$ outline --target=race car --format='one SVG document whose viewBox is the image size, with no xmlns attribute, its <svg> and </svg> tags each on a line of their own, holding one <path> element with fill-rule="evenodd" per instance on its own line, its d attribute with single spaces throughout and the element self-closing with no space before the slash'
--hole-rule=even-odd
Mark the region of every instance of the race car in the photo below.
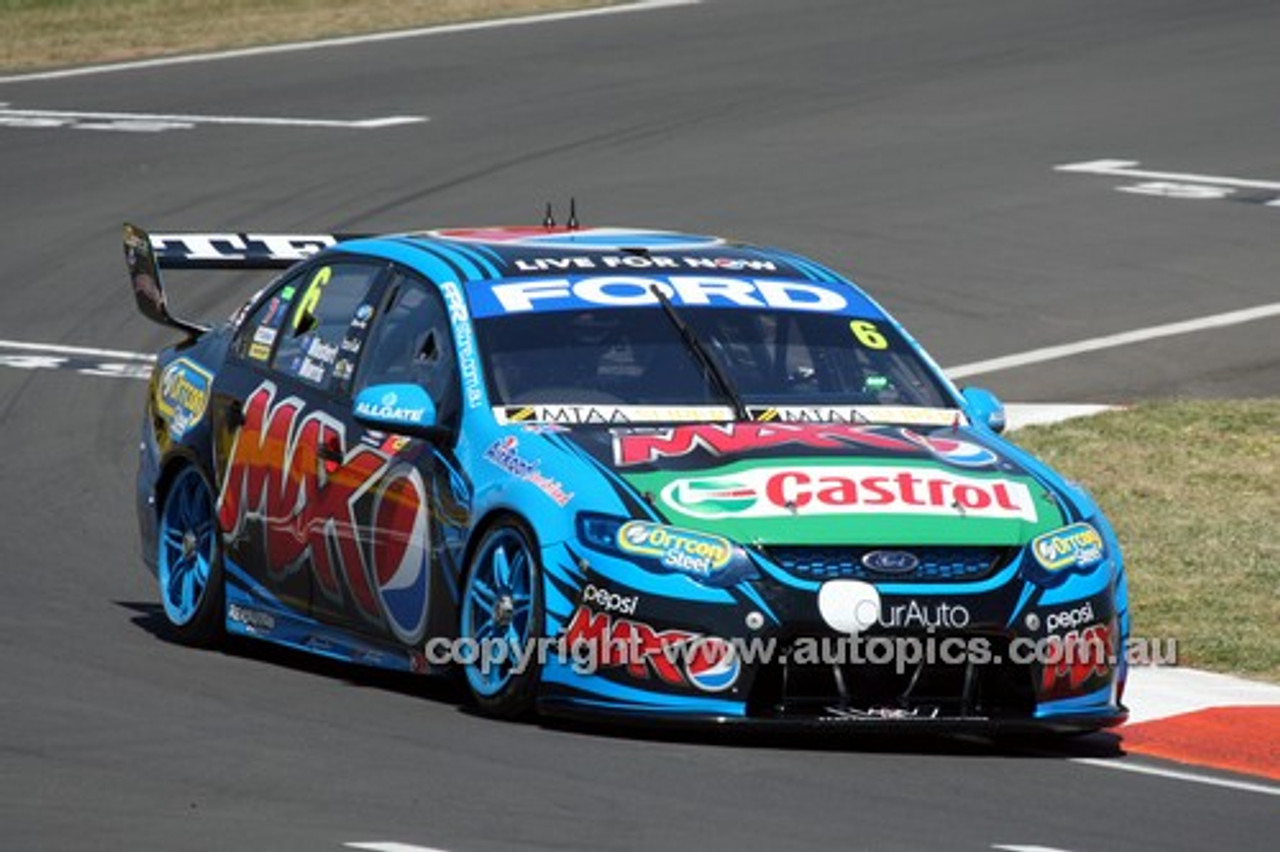
<svg viewBox="0 0 1280 852">
<path fill-rule="evenodd" d="M 452 229 L 384 235 L 156 233 L 125 225 L 124 250 L 139 310 L 183 336 L 157 356 L 141 430 L 137 507 L 144 560 L 155 576 L 169 632 L 182 643 L 213 644 L 234 633 L 353 663 L 413 672 L 461 671 L 480 711 L 506 719 L 537 714 L 647 722 L 1083 732 L 1122 723 L 1128 611 L 1122 556 L 1111 526 L 1088 494 L 1003 438 L 1004 408 L 989 391 L 956 388 L 912 337 L 862 289 L 824 265 L 788 252 L 701 235 L 546 223 L 542 226 Z M 205 326 L 171 313 L 161 268 L 283 270 L 228 320 Z"/>
</svg>

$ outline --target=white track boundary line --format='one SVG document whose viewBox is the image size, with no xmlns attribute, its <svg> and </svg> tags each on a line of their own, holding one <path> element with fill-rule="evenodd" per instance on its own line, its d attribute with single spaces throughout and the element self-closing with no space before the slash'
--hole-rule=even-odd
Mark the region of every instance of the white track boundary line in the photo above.
<svg viewBox="0 0 1280 852">
<path fill-rule="evenodd" d="M 295 42 L 205 53 L 182 55 L 14 75 L 0 77 L 0 84 L 58 79 L 146 69 L 302 51 L 316 50 L 430 36 L 469 32 L 503 27 L 531 25 L 594 17 L 656 10 L 698 4 L 702 0 L 636 0 L 615 6 L 444 25 L 301 42 Z"/>
<path fill-rule="evenodd" d="M 427 847 L 392 841 L 379 841 L 377 842 L 351 842 L 343 843 L 343 846 L 353 849 L 364 850 L 368 852 L 445 852 L 433 847 Z"/>
<path fill-rule="evenodd" d="M 149 354 L 107 349 L 81 347 L 49 344 L 36 344 L 18 341 L 0 339 L 0 349 L 11 349 L 34 352 L 41 354 L 50 354 L 80 356 L 88 358 L 102 358 L 140 362 L 155 362 L 155 356 Z"/>
<path fill-rule="evenodd" d="M 1094 758 L 1068 758 L 1071 762 L 1085 765 L 1144 774 L 1170 779 L 1190 782 L 1242 791 L 1275 796 L 1280 796 L 1280 786 L 1248 782 L 1146 765 L 1119 760 Z"/>
<path fill-rule="evenodd" d="M 0 119 L 7 118 L 56 119 L 121 121 L 178 122 L 198 124 L 261 126 L 276 126 L 353 129 L 379 129 L 393 126 L 425 122 L 429 119 L 424 116 L 390 116 L 359 120 L 334 120 L 276 117 L 246 117 L 207 115 L 104 112 L 26 109 L 0 109 Z"/>
<path fill-rule="evenodd" d="M 1099 160 L 1054 166 L 1054 171 L 1110 176 L 1186 182 L 1254 189 L 1275 190 L 1280 192 L 1280 183 L 1269 181 L 1189 173 L 1141 170 L 1130 167 L 1140 165 L 1138 161 L 1111 159 Z"/>
<path fill-rule="evenodd" d="M 1280 315 L 1280 302 L 1203 317 L 1172 323 L 1087 339 L 1071 343 L 1036 349 L 1001 357 L 944 368 L 944 372 L 953 379 L 1005 370 L 1068 357 L 1084 353 L 1215 328 L 1224 327 Z"/>
</svg>

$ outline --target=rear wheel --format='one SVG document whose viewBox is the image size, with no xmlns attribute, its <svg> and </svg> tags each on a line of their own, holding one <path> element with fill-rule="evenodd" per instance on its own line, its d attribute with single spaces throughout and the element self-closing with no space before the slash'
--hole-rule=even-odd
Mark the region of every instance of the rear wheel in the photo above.
<svg viewBox="0 0 1280 852">
<path fill-rule="evenodd" d="M 530 712 L 535 698 L 540 670 L 535 658 L 519 671 L 517 661 L 534 652 L 530 640 L 541 635 L 544 620 L 540 568 L 531 535 L 513 521 L 502 521 L 486 532 L 470 561 L 460 617 L 460 637 L 467 642 L 467 661 L 463 668 L 468 685 L 482 712 L 495 717 L 514 718 Z"/>
<path fill-rule="evenodd" d="M 186 466 L 176 475 L 165 493 L 159 519 L 157 574 L 160 596 L 166 618 L 173 634 L 183 643 L 197 645 L 212 645 L 222 637 L 224 628 L 224 596 L 220 541 L 212 489 L 201 471 L 195 466 Z"/>
</svg>

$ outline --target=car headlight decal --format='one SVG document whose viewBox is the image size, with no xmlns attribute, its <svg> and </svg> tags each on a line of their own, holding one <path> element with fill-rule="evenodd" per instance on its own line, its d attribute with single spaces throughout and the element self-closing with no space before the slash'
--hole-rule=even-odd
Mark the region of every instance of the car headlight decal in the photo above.
<svg viewBox="0 0 1280 852">
<path fill-rule="evenodd" d="M 755 574 L 755 567 L 746 551 L 722 536 L 658 523 L 584 512 L 577 516 L 577 532 L 582 542 L 592 549 L 618 557 L 654 573 L 682 574 L 704 585 L 723 589 Z"/>
</svg>

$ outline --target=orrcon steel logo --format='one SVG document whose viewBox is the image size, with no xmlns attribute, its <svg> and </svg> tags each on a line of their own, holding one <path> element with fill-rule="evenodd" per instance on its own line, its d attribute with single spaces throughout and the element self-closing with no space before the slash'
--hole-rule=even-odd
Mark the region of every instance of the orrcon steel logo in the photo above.
<svg viewBox="0 0 1280 852">
<path fill-rule="evenodd" d="M 668 483 L 661 491 L 662 500 L 677 511 L 696 518 L 759 518 L 882 513 L 957 516 L 1034 521 L 1038 517 L 1030 490 L 1024 483 L 1004 478 L 982 478 L 960 475 L 942 469 L 889 466 L 833 465 L 796 465 L 790 466 L 763 466 L 720 476 L 678 478 Z"/>
<path fill-rule="evenodd" d="M 1037 537 L 1031 544 L 1032 552 L 1037 562 L 1047 571 L 1054 572 L 1069 568 L 1087 570 L 1101 563 L 1104 558 L 1104 542 L 1098 531 L 1088 523 L 1080 522 Z"/>
</svg>

